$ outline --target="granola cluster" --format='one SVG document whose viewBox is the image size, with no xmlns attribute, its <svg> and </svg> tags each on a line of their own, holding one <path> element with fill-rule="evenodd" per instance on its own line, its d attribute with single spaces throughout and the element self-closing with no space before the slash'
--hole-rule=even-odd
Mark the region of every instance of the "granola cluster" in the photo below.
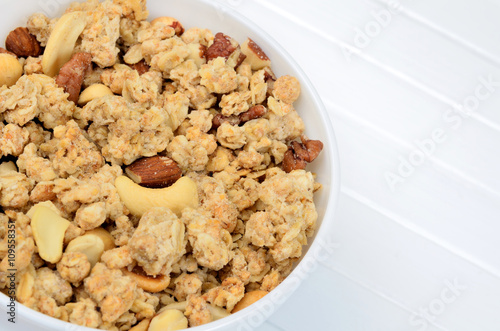
<svg viewBox="0 0 500 331">
<path fill-rule="evenodd" d="M 323 145 L 304 136 L 304 124 L 293 105 L 300 95 L 300 82 L 290 75 L 276 77 L 264 52 L 250 38 L 243 46 L 227 35 L 195 27 L 186 29 L 175 19 L 164 16 L 149 23 L 145 0 L 90 0 L 70 5 L 66 13 L 82 12 L 85 18 L 83 30 L 76 42 L 71 60 L 61 67 L 55 78 L 46 74 L 44 55 L 18 59 L 24 66 L 24 74 L 13 84 L 0 86 L 0 291 L 8 293 L 8 223 L 15 223 L 16 238 L 17 300 L 30 308 L 56 318 L 83 326 L 111 330 L 128 330 L 139 324 L 147 327 L 156 316 L 170 309 L 181 310 L 188 326 L 205 324 L 229 314 L 248 292 L 270 292 L 289 275 L 315 229 L 317 217 L 313 196 L 320 186 L 305 168 L 319 153 Z M 156 156 L 165 157 L 182 176 L 196 184 L 198 204 L 176 211 L 160 205 L 139 214 L 128 207 L 117 188 L 117 179 L 133 173 L 125 170 L 136 161 Z M 41 242 L 46 234 L 39 234 L 34 221 L 41 206 L 69 223 L 64 228 L 63 249 L 55 263 L 43 259 Z M 27 30 L 41 47 L 47 46 L 60 19 L 34 14 L 28 19 Z M 93 239 L 103 244 L 84 246 Z M 140 183 L 140 175 L 130 178 Z"/>
</svg>

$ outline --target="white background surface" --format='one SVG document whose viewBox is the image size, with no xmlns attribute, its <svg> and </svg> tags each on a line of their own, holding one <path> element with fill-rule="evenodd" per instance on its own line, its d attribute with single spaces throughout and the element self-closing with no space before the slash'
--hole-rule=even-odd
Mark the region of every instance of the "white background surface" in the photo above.
<svg viewBox="0 0 500 331">
<path fill-rule="evenodd" d="M 492 0 L 404 0 L 400 1 L 370 0 L 218 0 L 249 18 L 266 30 L 293 56 L 312 80 L 328 109 L 339 143 L 342 178 L 342 188 L 333 237 L 338 246 L 327 262 L 321 263 L 291 298 L 257 331 L 295 330 L 390 331 L 403 330 L 500 331 L 500 146 L 500 2 Z M 401 166 L 402 160 L 418 162 L 421 155 L 414 141 L 429 141 L 436 130 L 441 136 L 419 166 Z M 402 178 L 392 189 L 385 177 L 389 172 Z M 464 104 L 473 105 L 474 99 L 480 102 L 465 116 L 458 115 Z M 1 317 L 0 330 L 13 328 Z M 480 80 L 493 81 L 488 87 Z M 20 324 L 12 330 L 24 330 Z"/>
</svg>

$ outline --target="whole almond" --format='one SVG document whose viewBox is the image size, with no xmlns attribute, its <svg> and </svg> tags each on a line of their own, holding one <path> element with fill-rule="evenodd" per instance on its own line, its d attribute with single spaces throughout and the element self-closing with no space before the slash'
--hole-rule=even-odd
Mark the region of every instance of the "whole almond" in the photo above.
<svg viewBox="0 0 500 331">
<path fill-rule="evenodd" d="M 7 50 L 21 57 L 26 57 L 30 56 L 35 57 L 40 56 L 42 52 L 40 44 L 37 40 L 36 37 L 30 34 L 27 28 L 23 27 L 19 27 L 14 30 L 10 32 L 5 41 L 6 47 Z"/>
<path fill-rule="evenodd" d="M 155 156 L 153 157 L 143 158 L 133 163 L 125 169 L 126 174 L 135 182 L 140 185 L 151 188 L 161 188 L 169 186 L 176 182 L 182 176 L 182 171 L 175 161 L 165 156 Z"/>
</svg>

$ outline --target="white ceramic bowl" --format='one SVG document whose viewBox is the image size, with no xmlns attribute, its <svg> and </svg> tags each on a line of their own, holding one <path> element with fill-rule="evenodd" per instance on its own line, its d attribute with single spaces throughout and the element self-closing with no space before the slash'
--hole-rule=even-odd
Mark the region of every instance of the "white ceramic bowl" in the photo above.
<svg viewBox="0 0 500 331">
<path fill-rule="evenodd" d="M 293 292 L 308 275 L 313 272 L 317 263 L 331 253 L 333 246 L 329 240 L 339 187 L 339 167 L 336 140 L 326 110 L 313 86 L 299 66 L 277 42 L 265 32 L 229 7 L 207 0 L 148 0 L 148 7 L 150 14 L 150 20 L 160 16 L 170 16 L 179 19 L 185 28 L 194 27 L 208 28 L 215 32 L 224 32 L 242 43 L 249 36 L 263 49 L 272 61 L 272 67 L 277 76 L 288 74 L 298 77 L 302 88 L 301 98 L 295 103 L 295 107 L 305 122 L 307 135 L 314 139 L 318 139 L 325 143 L 321 154 L 307 169 L 318 174 L 318 181 L 323 184 L 323 189 L 315 194 L 315 200 L 318 212 L 318 227 L 314 237 L 309 240 L 310 244 L 304 248 L 304 255 L 292 273 L 274 290 L 258 302 L 243 310 L 226 318 L 190 330 L 196 331 L 219 330 L 245 331 L 253 329 L 265 321 Z M 71 0 L 28 0 L 16 1 L 0 0 L 8 10 L 1 13 L 0 28 L 0 40 L 5 40 L 7 33 L 16 27 L 25 25 L 28 16 L 36 12 L 42 12 L 51 17 L 60 16 Z M 17 304 L 16 311 L 17 326 L 22 325 L 22 330 L 58 330 L 63 331 L 92 330 L 55 319 Z M 0 292 L 0 310 L 6 310 L 9 298 Z M 6 313 L 2 312 L 2 319 L 6 319 Z"/>
</svg>

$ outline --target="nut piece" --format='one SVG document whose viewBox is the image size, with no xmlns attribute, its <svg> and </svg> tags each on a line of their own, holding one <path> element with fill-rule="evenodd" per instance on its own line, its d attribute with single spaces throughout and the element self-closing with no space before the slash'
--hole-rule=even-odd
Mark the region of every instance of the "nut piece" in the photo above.
<svg viewBox="0 0 500 331">
<path fill-rule="evenodd" d="M 85 234 L 90 234 L 95 235 L 100 238 L 103 242 L 104 246 L 104 251 L 106 251 L 112 249 L 116 247 L 115 244 L 113 236 L 106 230 L 100 227 L 93 229 L 85 232 Z"/>
<path fill-rule="evenodd" d="M 261 105 L 255 105 L 257 106 L 252 106 L 249 110 L 239 115 L 239 118 L 242 123 L 244 123 L 254 119 L 259 118 L 263 116 L 267 113 L 267 109 L 265 106 Z"/>
<path fill-rule="evenodd" d="M 128 271 L 126 268 L 122 269 L 123 274 L 131 278 L 136 281 L 138 286 L 144 290 L 150 292 L 155 293 L 160 292 L 164 290 L 169 286 L 170 282 L 170 277 L 164 275 L 160 275 L 155 277 L 147 275 L 140 267 L 135 267 L 132 271 Z"/>
<path fill-rule="evenodd" d="M 23 73 L 23 68 L 22 66 L 15 56 L 7 53 L 0 53 L 0 86 L 6 85 L 8 87 L 14 85 Z"/>
<path fill-rule="evenodd" d="M 17 168 L 14 162 L 12 161 L 7 161 L 9 162 L 4 162 L 0 164 L 0 176 L 9 174 L 9 173 L 13 172 L 17 172 Z"/>
<path fill-rule="evenodd" d="M 191 43 L 187 45 L 188 48 L 190 53 L 186 60 L 191 59 L 192 59 L 198 67 L 200 69 L 201 65 L 206 63 L 206 59 L 205 56 L 207 49 L 207 47 L 203 45 L 196 43 Z"/>
<path fill-rule="evenodd" d="M 130 67 L 138 72 L 139 75 L 143 75 L 145 73 L 149 71 L 150 67 L 146 62 L 145 60 L 142 60 L 138 62 L 133 64 L 129 64 Z"/>
<path fill-rule="evenodd" d="M 5 41 L 6 49 L 11 52 L 21 57 L 26 57 L 30 56 L 35 57 L 39 56 L 41 53 L 41 49 L 40 44 L 37 40 L 36 37 L 30 34 L 27 28 L 23 27 L 19 27 L 14 30 L 10 32 Z"/>
<path fill-rule="evenodd" d="M 167 187 L 173 184 L 181 177 L 182 171 L 175 161 L 165 156 L 153 156 L 155 157 L 144 158 L 134 162 L 125 169 L 126 174 L 136 183 L 144 187 L 157 188 L 162 188 Z"/>
<path fill-rule="evenodd" d="M 56 263 L 61 259 L 63 248 L 63 242 L 65 233 L 70 224 L 70 222 L 60 216 L 48 207 L 38 204 L 35 208 L 31 222 L 31 225 L 35 242 L 38 248 L 39 255 L 42 259 L 51 263 Z"/>
<path fill-rule="evenodd" d="M 3 53 L 12 55 L 16 57 L 17 58 L 16 54 L 13 53 L 5 49 L 0 47 L 0 54 L 4 54 Z"/>
<path fill-rule="evenodd" d="M 232 38 L 220 32 L 216 34 L 212 45 L 206 50 L 205 55 L 207 62 L 218 57 L 223 57 L 227 60 L 232 53 L 238 48 L 238 43 Z"/>
<path fill-rule="evenodd" d="M 251 65 L 252 70 L 259 70 L 263 68 L 271 65 L 271 61 L 268 57 L 263 51 L 252 39 L 248 38 L 241 46 L 241 52 L 248 57 L 244 60 Z"/>
<path fill-rule="evenodd" d="M 126 176 L 118 176 L 115 181 L 115 185 L 122 201 L 132 214 L 136 216 L 141 216 L 152 207 L 166 207 L 172 210 L 176 215 L 180 217 L 182 210 L 187 207 L 196 208 L 198 205 L 198 195 L 196 183 L 188 177 L 182 177 L 169 187 L 160 189 L 145 188 L 135 183 Z"/>
<path fill-rule="evenodd" d="M 182 330 L 188 328 L 188 320 L 180 310 L 172 309 L 167 309 L 153 318 L 151 321 L 148 331 L 169 331 Z"/>
<path fill-rule="evenodd" d="M 144 319 L 136 325 L 130 329 L 128 330 L 131 331 L 147 331 L 149 327 L 151 320 L 152 319 Z"/>
<path fill-rule="evenodd" d="M 92 57 L 90 53 L 75 53 L 72 57 L 67 63 L 62 66 L 56 78 L 56 82 L 58 86 L 64 88 L 64 91 L 69 94 L 68 100 L 73 101 L 75 104 L 78 101 L 82 84 L 86 73 L 91 67 L 91 61 Z"/>
<path fill-rule="evenodd" d="M 21 276 L 16 294 L 16 297 L 19 302 L 22 303 L 26 302 L 32 295 L 33 291 L 34 282 L 36 274 L 35 268 L 34 268 L 33 264 L 30 264 L 27 269 L 25 273 Z"/>
<path fill-rule="evenodd" d="M 113 95 L 113 93 L 110 88 L 103 84 L 93 84 L 85 89 L 80 95 L 78 101 L 78 105 L 83 106 L 94 99 L 100 98 L 107 95 Z"/>
<path fill-rule="evenodd" d="M 268 294 L 268 291 L 257 290 L 255 291 L 247 292 L 244 296 L 236 305 L 231 312 L 231 313 L 235 313 L 249 306 Z"/>
<path fill-rule="evenodd" d="M 42 63 L 43 72 L 47 75 L 53 77 L 58 74 L 61 67 L 70 60 L 78 38 L 83 31 L 86 25 L 86 14 L 80 11 L 76 11 L 74 12 L 66 13 L 58 20 L 51 33 L 44 52 Z"/>
<path fill-rule="evenodd" d="M 85 254 L 90 262 L 92 267 L 98 262 L 101 256 L 104 251 L 104 244 L 102 240 L 96 235 L 92 234 L 83 234 L 85 235 L 76 238 L 70 241 L 66 248 L 65 252 L 79 252 Z"/>
<path fill-rule="evenodd" d="M 44 201 L 36 204 L 32 207 L 30 208 L 26 214 L 26 215 L 32 219 L 35 211 L 36 210 L 38 206 L 42 206 L 46 207 L 50 209 L 54 212 L 59 216 L 61 216 L 61 213 L 59 209 L 54 205 L 52 201 Z"/>
<path fill-rule="evenodd" d="M 307 162 L 311 162 L 318 156 L 321 151 L 323 147 L 323 143 L 318 140 L 309 140 L 304 134 L 301 137 L 302 144 L 295 141 L 292 142 L 290 147 L 285 153 L 282 165 L 283 165 L 283 170 L 288 173 L 294 170 L 305 169 Z"/>
<path fill-rule="evenodd" d="M 162 23 L 173 28 L 175 31 L 175 35 L 179 36 L 183 35 L 184 29 L 182 25 L 177 19 L 170 17 L 159 17 L 155 19 L 150 24 L 154 26 L 155 24 Z"/>
</svg>

